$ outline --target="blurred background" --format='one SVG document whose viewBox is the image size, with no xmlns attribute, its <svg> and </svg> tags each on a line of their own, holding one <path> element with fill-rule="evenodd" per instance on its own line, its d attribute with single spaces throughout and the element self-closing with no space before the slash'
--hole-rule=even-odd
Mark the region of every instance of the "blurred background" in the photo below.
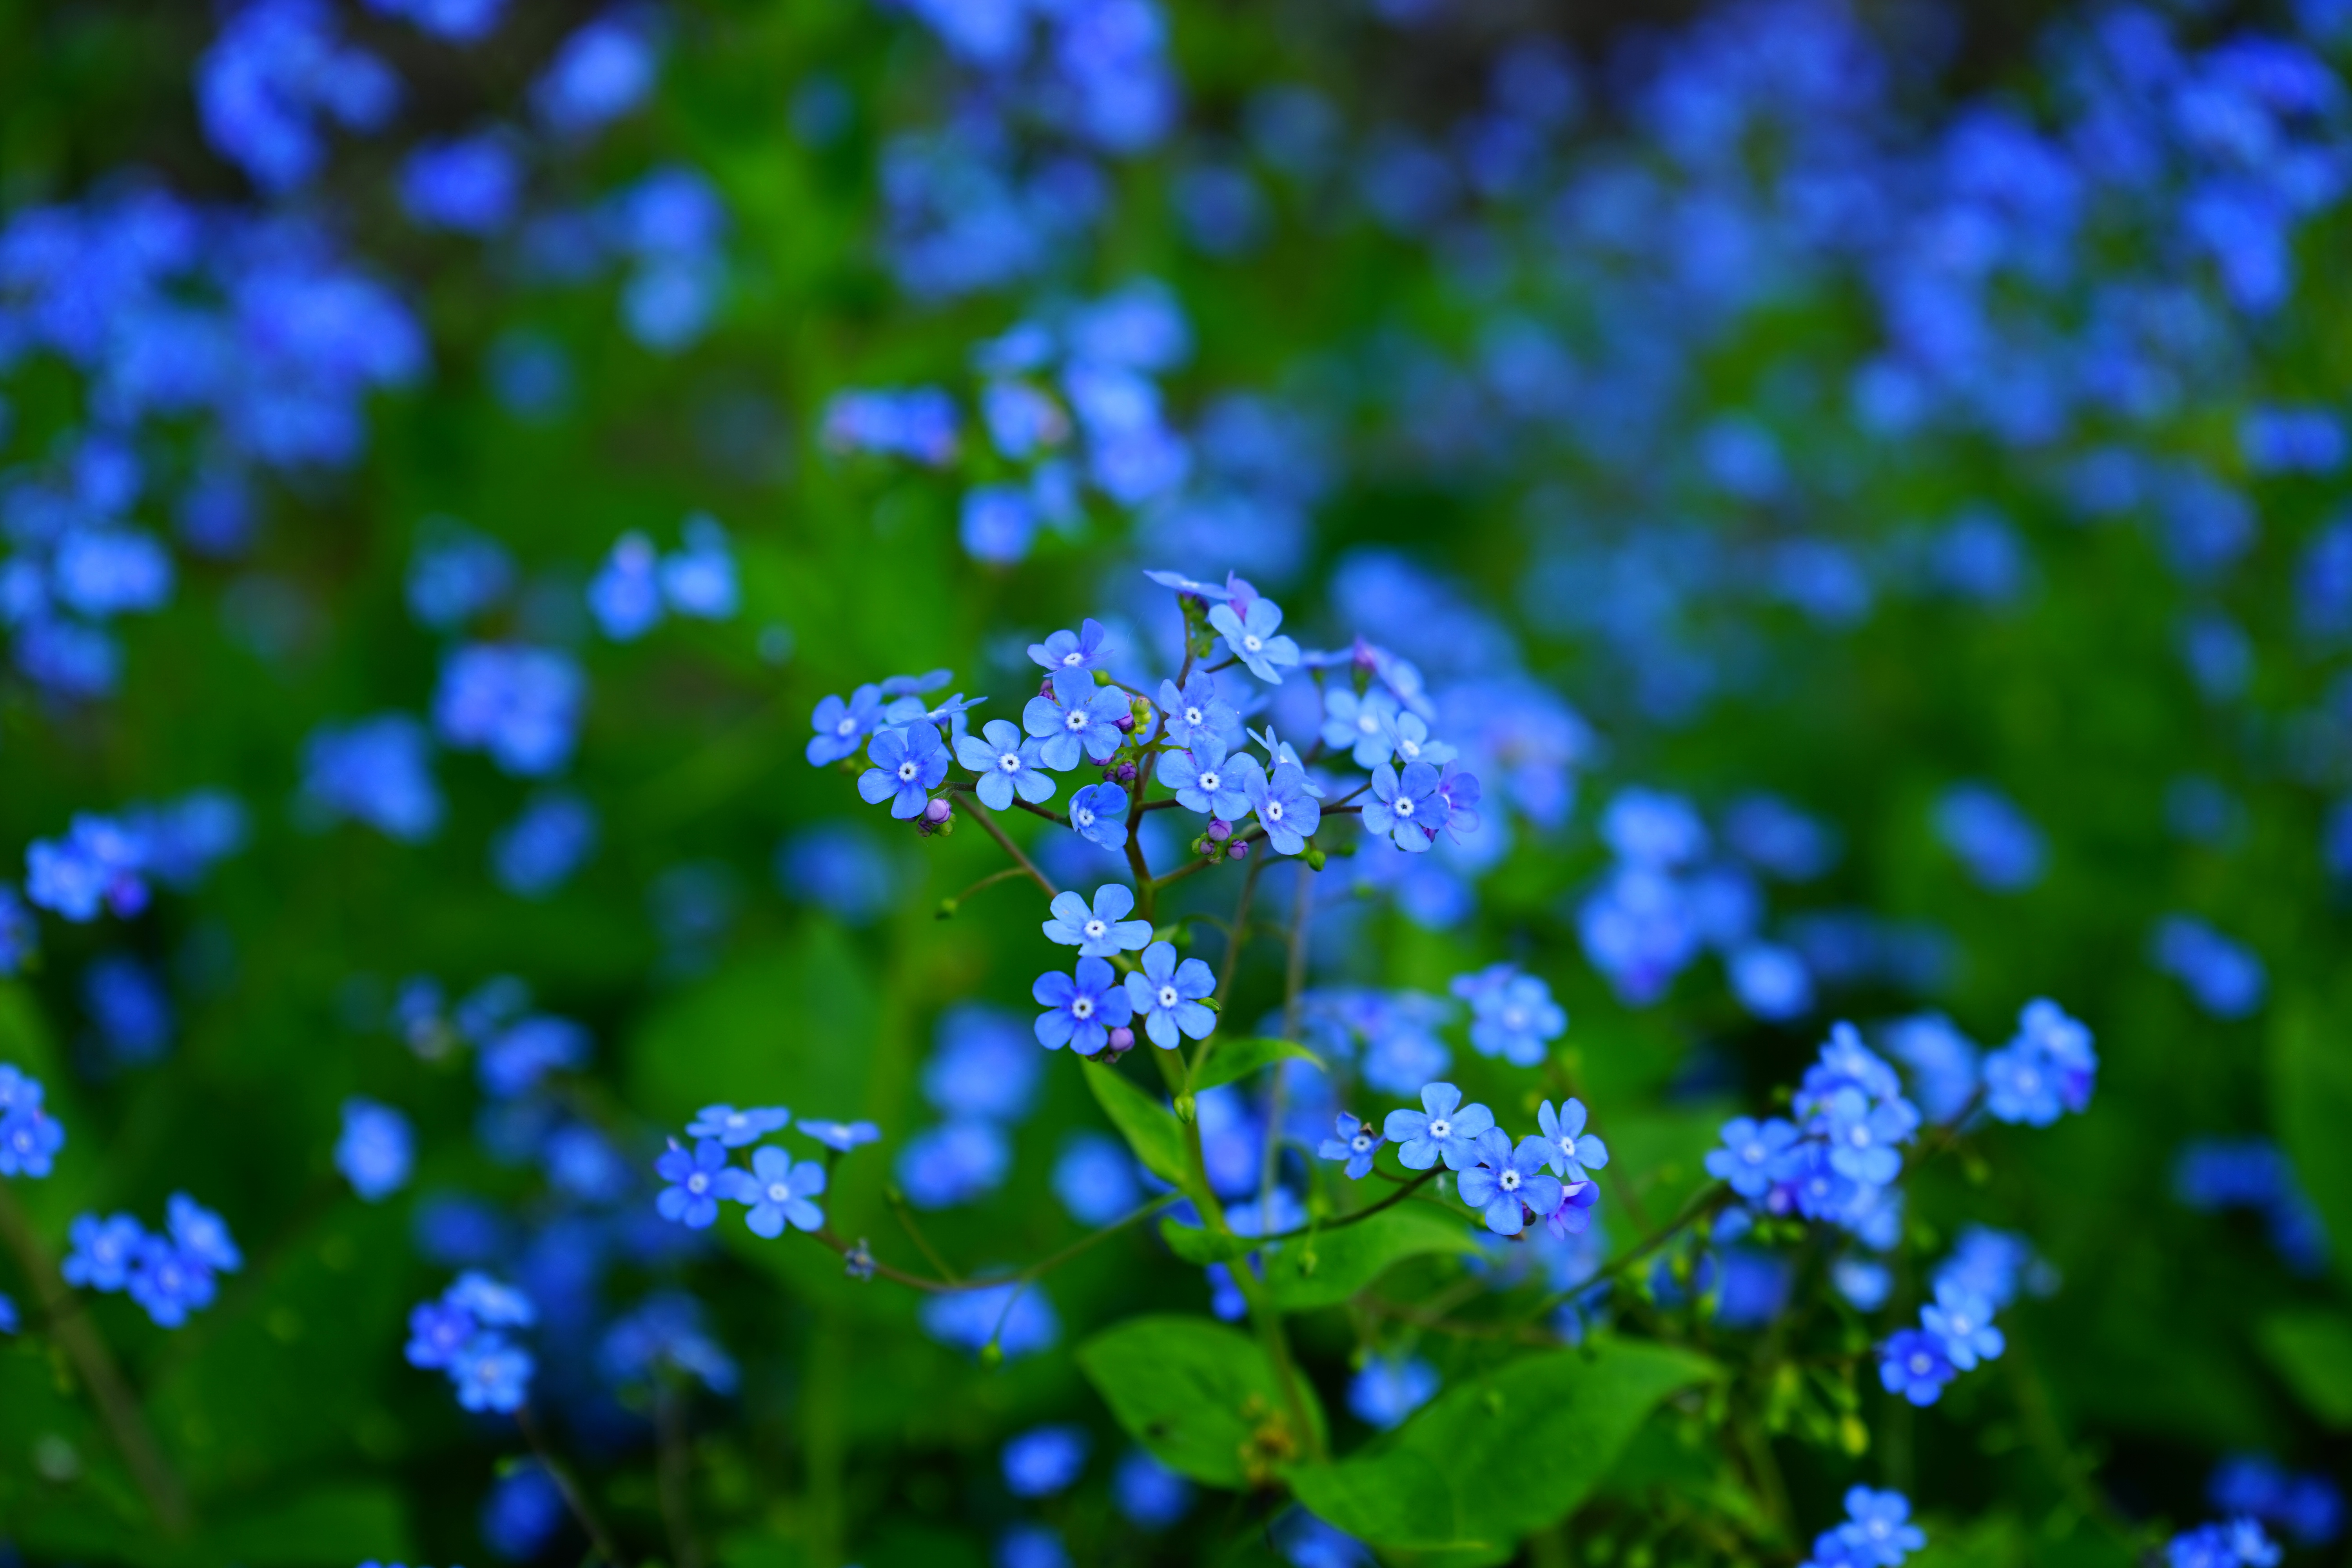
<svg viewBox="0 0 2352 1568">
<path fill-rule="evenodd" d="M 586 1543 L 532 1453 L 402 1359 L 408 1311 L 471 1266 L 517 1280 L 541 1306 L 534 1407 L 637 1558 L 765 1564 L 1348 1562 L 1350 1550 L 1139 1462 L 1068 1352 L 1129 1313 L 1218 1309 L 1217 1287 L 1141 1229 L 1075 1262 L 996 1321 L 846 1279 L 830 1251 L 660 1222 L 651 1160 L 709 1101 L 878 1123 L 827 1197 L 837 1231 L 907 1258 L 891 1190 L 966 1268 L 1026 1262 L 1127 1211 L 1147 1188 L 1067 1062 L 1031 1040 L 1032 898 L 1004 886 L 938 908 L 998 863 L 978 833 L 920 840 L 803 755 L 821 698 L 937 667 L 1006 717 L 1033 689 L 1030 642 L 1097 616 L 1139 678 L 1174 672 L 1179 622 L 1144 568 L 1251 579 L 1311 647 L 1366 637 L 1410 661 L 1486 788 L 1486 831 L 1423 858 L 1363 846 L 1318 879 L 1307 1033 L 1336 1070 L 1202 1101 L 1221 1192 L 1273 1215 L 1308 1183 L 1269 1134 L 1306 1140 L 1441 1071 L 1524 1121 L 1534 1080 L 1471 1049 L 1452 979 L 1504 959 L 1544 978 L 1570 1017 L 1552 1052 L 1633 1184 L 1599 1230 L 1630 1241 L 1692 1189 L 1724 1117 L 1764 1109 L 1845 1018 L 1931 1086 L 2052 996 L 2095 1031 L 2105 1068 L 2092 1110 L 2047 1131 L 2000 1127 L 1918 1178 L 1900 1237 L 1839 1259 L 1839 1322 L 1884 1325 L 1969 1226 L 2012 1235 L 2032 1259 L 2004 1360 L 1932 1410 L 1796 1376 L 1771 1429 L 1800 1529 L 1721 1540 L 1692 1528 L 1748 1483 L 1654 1435 L 1530 1563 L 1793 1562 L 1857 1477 L 1912 1493 L 1943 1563 L 2127 1563 L 2138 1523 L 2258 1513 L 2302 1563 L 2340 1562 L 2352 1398 L 2352 1068 L 2343 957 L 2352 865 L 2351 4 L 1507 4 L 1501 0 L 671 0 L 612 7 L 474 0 L 267 0 L 205 5 L 0 3 L 0 1059 L 38 1076 L 68 1140 L 49 1179 L 9 1184 L 29 1230 L 62 1253 L 71 1218 L 200 1195 L 237 1234 L 247 1268 L 184 1329 L 89 1300 L 198 1522 L 169 1541 L 45 1335 L 0 1335 L 0 1562 L 577 1562 Z M 1492 1351 L 1355 1306 L 1300 1318 L 1300 1353 L 1347 1444 L 1387 1427 Z M 1730 1342 L 1773 1333 L 1799 1282 L 1790 1256 L 1727 1247 L 1620 1289 Z M 77 910 L 37 889 L 31 847 L 68 841 L 79 813 L 129 826 L 145 847 L 142 895 Z M 1050 1424 L 1077 1458 L 1041 1492 L 1003 1445 Z M 1065 883 L 1120 870 L 1032 821 L 1022 837 Z M 1231 1018 L 1279 1016 L 1281 964 L 1244 965 Z M 1667 849 L 1601 831 L 1629 798 L 1681 826 Z M 1400 1302 L 1506 1262 L 1417 1262 Z M 1303 737 L 1321 718 L 1297 681 L 1257 716 Z M 1224 912 L 1233 890 L 1199 877 L 1181 908 Z M 1606 1253 L 1540 1261 L 1563 1286 Z M 14 1252 L 0 1292 L 42 1300 Z"/>
</svg>

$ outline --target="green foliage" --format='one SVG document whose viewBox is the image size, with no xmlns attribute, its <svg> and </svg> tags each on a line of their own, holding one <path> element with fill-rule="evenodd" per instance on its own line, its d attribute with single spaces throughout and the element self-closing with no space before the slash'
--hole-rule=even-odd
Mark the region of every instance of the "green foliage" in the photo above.
<svg viewBox="0 0 2352 1568">
<path fill-rule="evenodd" d="M 1300 1060 L 1324 1071 L 1326 1064 L 1315 1053 L 1294 1042 L 1270 1037 L 1245 1037 L 1228 1040 L 1212 1035 L 1205 1061 L 1197 1058 L 1189 1078 L 1189 1089 L 1195 1093 L 1239 1081 L 1283 1060 Z"/>
<path fill-rule="evenodd" d="M 1193 1189 L 1196 1168 L 1189 1147 L 1187 1131 L 1171 1110 L 1134 1084 L 1115 1067 L 1087 1061 L 1083 1069 L 1086 1080 L 1098 1103 L 1148 1171 L 1182 1190 Z"/>
<path fill-rule="evenodd" d="M 1472 1255 L 1479 1248 L 1465 1217 L 1409 1200 L 1361 1222 L 1318 1228 L 1284 1245 L 1266 1260 L 1265 1281 L 1275 1301 L 1284 1311 L 1303 1311 L 1340 1304 L 1368 1287 L 1395 1265 L 1415 1257 Z"/>
<path fill-rule="evenodd" d="M 1245 1334 L 1204 1319 L 1153 1315 L 1127 1320 L 1088 1340 L 1076 1350 L 1076 1361 L 1121 1426 L 1169 1468 L 1209 1485 L 1233 1489 L 1265 1487 L 1289 1472 L 1300 1458 L 1326 1442 L 1323 1416 L 1309 1390 L 1293 1405 L 1262 1345 Z"/>
</svg>

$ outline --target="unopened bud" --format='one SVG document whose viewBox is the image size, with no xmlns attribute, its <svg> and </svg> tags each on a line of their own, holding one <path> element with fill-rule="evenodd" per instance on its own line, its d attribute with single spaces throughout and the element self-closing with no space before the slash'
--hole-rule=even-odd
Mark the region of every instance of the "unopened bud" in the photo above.
<svg viewBox="0 0 2352 1568">
<path fill-rule="evenodd" d="M 935 918 L 943 921 L 952 918 L 957 912 L 959 906 L 959 900 L 952 897 L 942 899 L 935 913 Z"/>
<path fill-rule="evenodd" d="M 1038 696 L 1050 699 L 1054 694 L 1052 678 L 1048 676 L 1041 680 Z"/>
<path fill-rule="evenodd" d="M 1229 847 L 1229 858 L 1235 860 L 1244 859 L 1249 852 L 1249 845 L 1245 842 L 1234 842 Z"/>
<path fill-rule="evenodd" d="M 1116 772 L 1117 781 L 1122 783 L 1131 783 L 1138 777 L 1138 769 L 1136 764 L 1132 763 L 1120 763 Z"/>
<path fill-rule="evenodd" d="M 1117 728 L 1123 732 L 1130 733 L 1136 729 L 1136 721 L 1132 713 L 1123 713 L 1114 721 Z"/>
<path fill-rule="evenodd" d="M 1327 859 L 1326 852 L 1318 847 L 1310 844 L 1307 848 L 1304 858 L 1311 869 L 1318 872 L 1324 868 Z"/>
<path fill-rule="evenodd" d="M 1233 832 L 1232 826 L 1222 818 L 1213 817 L 1207 827 L 1207 837 L 1217 842 L 1223 842 L 1230 837 Z"/>
<path fill-rule="evenodd" d="M 1190 1123 L 1193 1121 L 1196 1109 L 1193 1096 L 1188 1093 L 1174 1098 L 1173 1106 L 1176 1114 L 1181 1121 Z"/>
<path fill-rule="evenodd" d="M 926 805 L 923 814 L 926 820 L 936 825 L 947 820 L 952 810 L 951 803 L 944 796 L 931 798 Z"/>
<path fill-rule="evenodd" d="M 1093 672 L 1094 680 L 1097 687 L 1108 687 L 1113 683 L 1113 676 L 1107 670 L 1098 670 Z"/>
</svg>

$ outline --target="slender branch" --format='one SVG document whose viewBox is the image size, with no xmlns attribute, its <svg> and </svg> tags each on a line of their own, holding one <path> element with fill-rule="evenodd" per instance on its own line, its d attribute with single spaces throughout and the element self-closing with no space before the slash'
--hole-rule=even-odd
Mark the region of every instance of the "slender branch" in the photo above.
<svg viewBox="0 0 2352 1568">
<path fill-rule="evenodd" d="M 123 1459 L 156 1524 L 167 1536 L 184 1536 L 192 1523 L 184 1489 L 148 1429 L 140 1405 L 100 1335 L 62 1285 L 57 1265 L 5 1182 L 0 1182 L 0 1240 L 14 1253 L 31 1289 L 39 1296 L 38 1305 L 51 1340 L 67 1353 L 96 1405 L 100 1420 Z"/>
<path fill-rule="evenodd" d="M 1014 804 L 1015 807 L 1053 824 L 1067 828 L 1071 826 L 1068 818 L 1065 813 L 1053 810 L 1038 804 L 1016 797 Z"/>
<path fill-rule="evenodd" d="M 691 1455 L 685 1425 L 686 1411 L 680 1391 L 665 1376 L 656 1384 L 655 1409 L 657 1447 L 657 1477 L 660 1504 L 675 1568 L 701 1568 L 702 1555 L 691 1520 Z"/>
<path fill-rule="evenodd" d="M 1303 938 L 1312 898 L 1312 870 L 1303 858 L 1298 863 L 1288 935 L 1288 950 L 1286 965 L 1283 1023 L 1284 1038 L 1295 1039 L 1297 1032 L 1306 951 Z M 1278 1171 L 1281 1128 L 1286 1109 L 1287 1076 L 1277 1064 L 1270 1089 L 1266 1123 L 1268 1130 L 1262 1163 L 1260 1192 L 1262 1199 L 1273 1190 Z M 1237 952 L 1246 931 L 1238 927 L 1229 935 L 1234 952 Z"/>
<path fill-rule="evenodd" d="M 954 912 L 953 906 L 959 906 L 977 893 L 994 884 L 1027 874 L 1022 867 L 1015 866 L 1003 868 L 979 879 L 947 902 L 950 907 L 942 911 L 940 918 L 944 919 Z"/>
<path fill-rule="evenodd" d="M 894 1185 L 886 1190 L 886 1199 L 903 1229 L 918 1248 L 950 1286 L 961 1284 L 962 1276 L 948 1263 L 920 1229 L 903 1194 Z"/>
<path fill-rule="evenodd" d="M 894 1283 L 934 1294 L 947 1294 L 981 1287 L 975 1284 L 949 1281 L 911 1273 L 871 1258 L 870 1253 L 866 1260 L 872 1263 L 875 1274 Z M 809 1234 L 812 1238 L 845 1258 L 853 1248 L 833 1230 L 829 1223 L 823 1229 Z"/>
<path fill-rule="evenodd" d="M 988 808 L 974 796 L 968 799 L 966 803 L 978 822 L 1019 867 L 1037 883 L 1049 899 L 1057 896 L 1059 890 L 1005 833 Z"/>
<path fill-rule="evenodd" d="M 1134 808 L 1137 814 L 1170 809 L 1179 805 L 1181 803 L 1171 796 L 1142 803 Z"/>
<path fill-rule="evenodd" d="M 989 1342 L 995 1342 L 1017 1301 L 1037 1279 L 1129 1226 L 1182 1200 L 1181 1193 L 1171 1193 L 1142 1205 L 1124 1216 L 1081 1237 L 1049 1257 L 1028 1267 L 1013 1277 L 1014 1289 L 1008 1296 L 991 1333 Z"/>
<path fill-rule="evenodd" d="M 1248 920 L 1257 882 L 1267 863 L 1263 858 L 1255 858 L 1248 865 L 1235 910 L 1231 921 L 1228 942 L 1215 995 L 1221 1005 L 1229 1001 L 1232 985 L 1236 975 L 1248 926 Z"/>
<path fill-rule="evenodd" d="M 1341 1228 L 1362 1222 L 1415 1195 L 1421 1188 L 1442 1173 L 1442 1167 L 1433 1167 L 1399 1186 L 1397 1190 L 1364 1208 L 1333 1218 L 1326 1219 L 1255 1239 L 1262 1245 L 1269 1245 Z"/>
<path fill-rule="evenodd" d="M 589 1505 L 569 1471 L 558 1461 L 543 1437 L 530 1405 L 527 1403 L 517 1408 L 516 1416 L 520 1428 L 572 1513 L 590 1538 L 593 1552 L 614 1568 L 629 1568 L 628 1560 L 621 1554 L 606 1527 Z"/>
</svg>

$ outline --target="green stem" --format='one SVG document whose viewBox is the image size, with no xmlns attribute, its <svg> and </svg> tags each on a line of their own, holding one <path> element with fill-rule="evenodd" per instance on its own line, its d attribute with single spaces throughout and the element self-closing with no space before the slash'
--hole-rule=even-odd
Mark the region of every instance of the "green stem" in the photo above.
<svg viewBox="0 0 2352 1568">
<path fill-rule="evenodd" d="M 1005 833 L 986 807 L 974 796 L 965 802 L 973 816 L 1024 872 L 1032 878 L 1050 899 L 1056 896 L 1059 890 Z"/>
<path fill-rule="evenodd" d="M 593 1554 L 600 1556 L 613 1568 L 629 1568 L 628 1560 L 622 1555 L 601 1519 L 591 1507 L 568 1469 L 556 1458 L 542 1436 L 530 1406 L 526 1403 L 515 1411 L 519 1427 L 571 1512 L 590 1538 Z"/>
</svg>

